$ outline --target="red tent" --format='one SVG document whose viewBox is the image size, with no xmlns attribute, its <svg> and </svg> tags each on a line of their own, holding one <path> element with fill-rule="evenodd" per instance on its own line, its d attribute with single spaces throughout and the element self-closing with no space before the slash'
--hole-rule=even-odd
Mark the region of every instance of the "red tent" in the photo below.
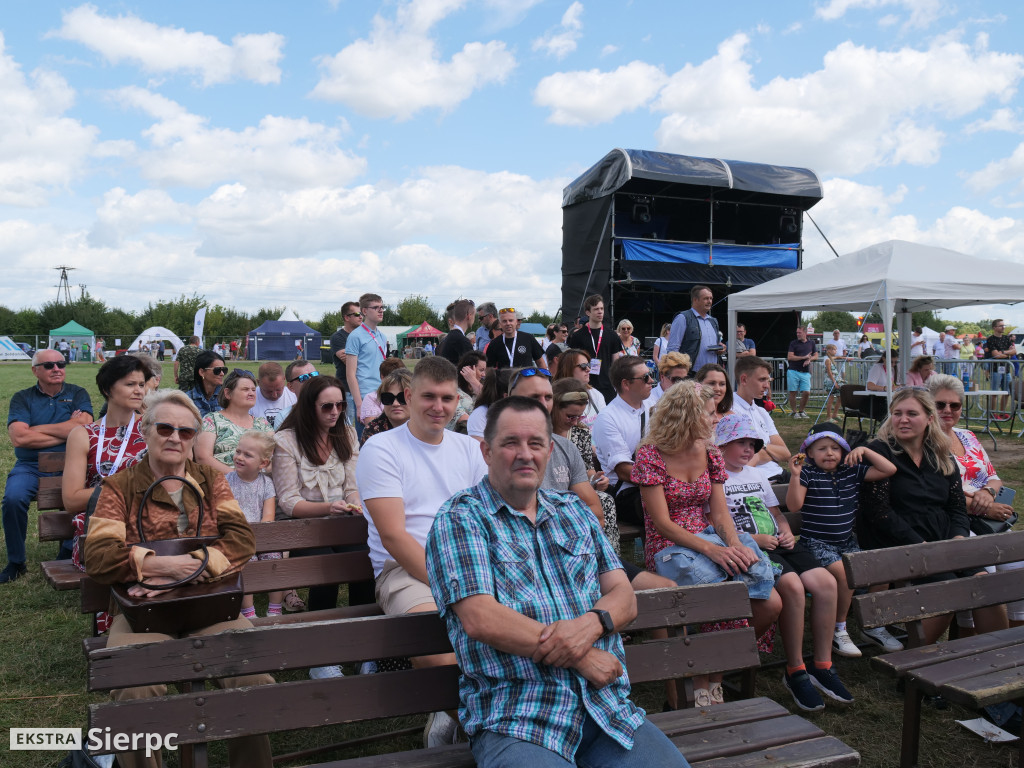
<svg viewBox="0 0 1024 768">
<path fill-rule="evenodd" d="M 417 338 L 438 337 L 442 335 L 442 332 L 432 326 L 428 322 L 424 321 L 417 329 L 408 333 L 406 338 Z"/>
</svg>

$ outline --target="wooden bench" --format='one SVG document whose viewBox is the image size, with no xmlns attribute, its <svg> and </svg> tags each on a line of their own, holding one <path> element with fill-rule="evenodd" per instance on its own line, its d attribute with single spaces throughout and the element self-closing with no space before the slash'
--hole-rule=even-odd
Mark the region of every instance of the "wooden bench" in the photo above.
<svg viewBox="0 0 1024 768">
<path fill-rule="evenodd" d="M 451 651 L 443 622 L 436 612 L 272 626 L 146 645 L 88 650 L 88 688 L 93 691 L 169 682 L 182 683 L 187 691 L 161 698 L 90 705 L 90 727 L 121 733 L 177 733 L 178 743 L 194 750 L 195 768 L 206 768 L 208 741 L 453 709 L 458 707 L 458 669 L 451 666 L 319 680 L 300 680 L 242 689 L 203 691 L 205 681 L 220 677 L 297 669 L 320 665 L 356 663 L 379 657 L 436 654 Z M 627 669 L 632 685 L 756 667 L 758 656 L 753 629 L 744 628 L 705 634 L 684 633 L 665 639 L 646 639 L 646 631 L 665 628 L 681 630 L 687 625 L 751 615 L 746 587 L 738 582 L 637 593 L 639 614 L 627 631 L 633 640 L 626 647 Z M 859 754 L 777 703 L 761 697 L 700 709 L 679 710 L 651 715 L 650 719 L 667 734 L 694 766 L 743 768 L 747 766 L 857 766 Z M 467 743 L 443 747 L 331 762 L 323 765 L 362 768 L 407 764 L 423 768 L 474 765 Z"/>
<path fill-rule="evenodd" d="M 368 551 L 363 550 L 269 560 L 258 560 L 246 564 L 243 573 L 243 585 L 246 592 L 252 594 L 324 585 L 373 582 L 373 573 Z M 366 545 L 368 524 L 362 515 L 322 517 L 253 524 L 257 553 L 300 550 L 325 547 Z M 254 625 L 280 624 L 359 616 L 379 615 L 381 611 L 377 604 L 368 604 L 254 619 Z M 79 572 L 82 581 L 81 609 L 84 614 L 107 610 L 110 598 L 109 587 L 95 582 Z M 93 638 L 90 647 L 103 647 L 106 638 Z"/>
<path fill-rule="evenodd" d="M 74 514 L 63 509 L 62 486 L 62 477 L 58 475 L 40 478 L 36 501 L 39 512 L 37 524 L 39 541 L 52 541 L 61 542 L 74 537 L 73 519 Z M 52 560 L 39 563 L 46 582 L 55 590 L 62 591 L 79 588 L 82 574 L 70 560 Z M 64 469 L 66 454 L 62 451 L 40 453 L 38 459 L 40 472 L 53 473 L 62 473 Z"/>
<path fill-rule="evenodd" d="M 904 681 L 904 711 L 900 766 L 907 768 L 916 764 L 919 749 L 921 704 L 924 694 L 941 696 L 971 709 L 1024 698 L 1024 633 L 1024 628 L 926 645 L 921 620 L 962 610 L 991 606 L 1024 599 L 1024 571 L 1010 571 L 916 585 L 910 581 L 942 573 L 1024 560 L 1024 532 L 1010 532 L 854 553 L 843 555 L 848 582 L 854 590 L 881 584 L 893 584 L 888 590 L 854 596 L 852 609 L 863 627 L 881 627 L 896 623 L 906 624 L 908 650 L 873 657 L 870 662 L 877 668 Z M 1020 755 L 1024 759 L 1024 739 Z"/>
</svg>

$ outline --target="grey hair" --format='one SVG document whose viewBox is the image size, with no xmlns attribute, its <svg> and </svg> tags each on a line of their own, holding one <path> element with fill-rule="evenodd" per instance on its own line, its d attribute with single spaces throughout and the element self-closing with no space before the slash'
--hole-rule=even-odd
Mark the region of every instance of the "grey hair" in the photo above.
<svg viewBox="0 0 1024 768">
<path fill-rule="evenodd" d="M 194 419 L 196 430 L 201 429 L 202 419 L 200 412 L 189 396 L 179 389 L 156 389 L 146 396 L 143 402 L 143 413 L 140 423 L 140 430 L 145 435 L 156 422 L 155 411 L 161 405 L 169 404 L 183 407 L 190 411 Z"/>
<path fill-rule="evenodd" d="M 63 361 L 63 354 L 59 350 L 47 348 L 41 348 L 36 350 L 32 357 L 31 362 L 31 366 L 36 366 L 40 364 L 39 357 L 41 353 L 48 352 L 56 352 L 61 358 Z"/>
<path fill-rule="evenodd" d="M 941 390 L 947 390 L 955 392 L 962 403 L 965 396 L 965 390 L 962 381 L 957 377 L 947 374 L 940 374 L 936 373 L 931 375 L 928 379 L 925 385 L 933 397 Z"/>
</svg>

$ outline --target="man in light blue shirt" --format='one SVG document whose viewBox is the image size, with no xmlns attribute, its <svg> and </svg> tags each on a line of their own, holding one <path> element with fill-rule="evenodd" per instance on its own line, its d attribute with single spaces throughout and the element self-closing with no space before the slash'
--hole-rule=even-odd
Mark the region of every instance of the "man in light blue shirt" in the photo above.
<svg viewBox="0 0 1024 768">
<path fill-rule="evenodd" d="M 491 338 L 490 329 L 493 324 L 497 319 L 497 308 L 493 302 L 487 302 L 476 308 L 476 316 L 480 323 L 480 325 L 476 333 L 475 349 L 480 352 L 483 353 Z"/>
<path fill-rule="evenodd" d="M 382 299 L 379 295 L 367 293 L 360 297 L 359 302 L 363 320 L 359 327 L 351 332 L 346 342 L 345 353 L 345 364 L 346 376 L 350 394 L 354 403 L 355 413 L 359 414 L 363 397 L 376 390 L 380 383 L 379 367 L 387 355 L 387 338 L 377 328 L 383 317 L 384 307 Z M 361 434 L 364 422 L 357 419 L 356 426 L 357 432 Z"/>
<path fill-rule="evenodd" d="M 695 373 L 705 364 L 718 362 L 721 346 L 718 322 L 710 313 L 713 303 L 713 295 L 711 289 L 702 285 L 697 285 L 690 290 L 691 309 L 678 313 L 671 324 L 668 346 L 668 351 L 679 351 L 689 355 L 692 364 L 691 374 Z"/>
</svg>

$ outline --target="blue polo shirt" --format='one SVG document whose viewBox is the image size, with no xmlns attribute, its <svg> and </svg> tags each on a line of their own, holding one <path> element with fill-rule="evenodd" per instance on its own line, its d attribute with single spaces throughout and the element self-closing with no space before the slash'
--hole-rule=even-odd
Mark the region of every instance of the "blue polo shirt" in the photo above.
<svg viewBox="0 0 1024 768">
<path fill-rule="evenodd" d="M 357 356 L 355 376 L 359 389 L 360 400 L 365 398 L 379 387 L 381 382 L 379 371 L 380 365 L 385 358 L 388 343 L 387 338 L 378 328 L 371 333 L 366 325 L 361 325 L 351 332 L 346 342 L 345 354 Z"/>
<path fill-rule="evenodd" d="M 93 411 L 90 396 L 84 388 L 65 382 L 61 390 L 52 397 L 43 392 L 38 385 L 19 391 L 13 396 L 9 404 L 8 427 L 14 422 L 22 422 L 30 426 L 61 423 L 69 420 L 75 411 L 85 411 L 92 417 Z M 18 461 L 36 463 L 40 452 L 60 452 L 65 450 L 64 443 L 47 448 L 41 449 L 19 447 L 15 448 L 15 455 Z"/>
</svg>

